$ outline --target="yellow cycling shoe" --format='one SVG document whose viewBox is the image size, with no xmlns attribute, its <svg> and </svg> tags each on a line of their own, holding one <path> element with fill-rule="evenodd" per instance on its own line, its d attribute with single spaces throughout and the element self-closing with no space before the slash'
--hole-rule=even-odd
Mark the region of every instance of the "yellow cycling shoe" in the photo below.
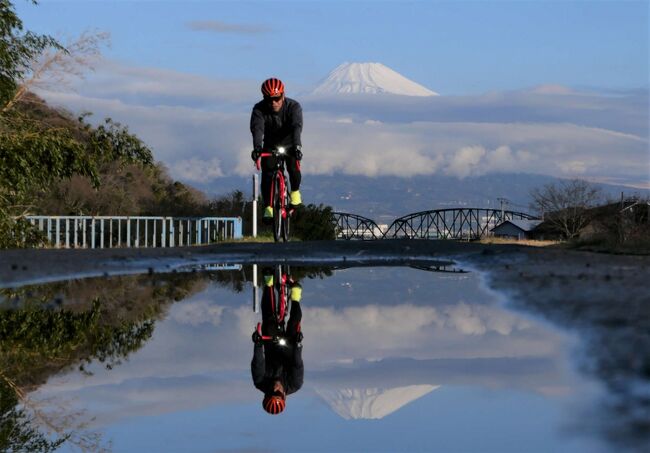
<svg viewBox="0 0 650 453">
<path fill-rule="evenodd" d="M 263 218 L 266 219 L 273 218 L 273 207 L 271 206 L 267 206 L 264 210 L 263 214 Z"/>
<path fill-rule="evenodd" d="M 300 302 L 302 293 L 302 289 L 301 286 L 296 284 L 291 288 L 290 293 L 290 297 L 291 301 L 296 302 Z"/>
<path fill-rule="evenodd" d="M 302 204 L 301 195 L 300 193 L 297 189 L 296 191 L 292 191 L 290 194 L 290 201 L 291 205 L 296 206 Z"/>
</svg>

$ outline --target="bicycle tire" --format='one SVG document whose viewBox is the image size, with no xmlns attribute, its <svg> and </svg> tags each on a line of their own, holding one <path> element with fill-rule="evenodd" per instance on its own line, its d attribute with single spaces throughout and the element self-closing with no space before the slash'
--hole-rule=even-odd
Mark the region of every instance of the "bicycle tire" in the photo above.
<svg viewBox="0 0 650 453">
<path fill-rule="evenodd" d="M 276 276 L 275 276 L 277 296 L 276 312 L 274 313 L 276 317 L 279 326 L 284 330 L 284 318 L 286 317 L 288 306 L 288 297 L 286 283 L 283 279 L 283 277 L 286 278 L 286 275 L 282 265 L 278 265 L 276 268 Z"/>
<path fill-rule="evenodd" d="M 276 175 L 273 181 L 273 226 L 273 234 L 275 242 L 279 242 L 282 238 L 282 193 L 282 185 L 280 180 L 280 176 Z"/>
<path fill-rule="evenodd" d="M 289 242 L 290 236 L 290 204 L 289 193 L 285 185 L 284 202 L 284 211 L 285 215 L 283 216 L 282 229 L 282 237 L 285 242 Z"/>
</svg>

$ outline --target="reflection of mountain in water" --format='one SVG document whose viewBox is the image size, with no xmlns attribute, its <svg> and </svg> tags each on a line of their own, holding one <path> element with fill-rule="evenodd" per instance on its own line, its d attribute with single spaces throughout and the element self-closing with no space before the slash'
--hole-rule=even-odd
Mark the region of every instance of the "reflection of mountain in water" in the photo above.
<svg viewBox="0 0 650 453">
<path fill-rule="evenodd" d="M 348 388 L 336 389 L 318 388 L 317 392 L 337 414 L 346 419 L 380 419 L 396 411 L 402 407 L 440 387 L 432 385 L 412 385 L 387 389 L 375 388 Z"/>
</svg>

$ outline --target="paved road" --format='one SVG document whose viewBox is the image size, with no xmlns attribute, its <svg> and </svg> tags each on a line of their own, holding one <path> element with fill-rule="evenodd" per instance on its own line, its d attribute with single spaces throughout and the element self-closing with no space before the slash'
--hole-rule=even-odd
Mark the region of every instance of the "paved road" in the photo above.
<svg viewBox="0 0 650 453">
<path fill-rule="evenodd" d="M 460 254 L 480 253 L 485 247 L 478 244 L 463 243 L 448 241 L 429 241 L 396 240 L 392 241 L 325 241 L 278 243 L 229 243 L 199 247 L 185 247 L 162 249 L 86 249 L 8 250 L 0 251 L 0 288 L 30 283 L 52 281 L 73 277 L 84 277 L 130 273 L 170 271 L 184 264 L 225 263 L 260 263 L 287 262 L 291 263 L 364 265 L 377 264 L 397 264 L 416 261 L 434 262 L 443 261 L 445 256 Z"/>
</svg>

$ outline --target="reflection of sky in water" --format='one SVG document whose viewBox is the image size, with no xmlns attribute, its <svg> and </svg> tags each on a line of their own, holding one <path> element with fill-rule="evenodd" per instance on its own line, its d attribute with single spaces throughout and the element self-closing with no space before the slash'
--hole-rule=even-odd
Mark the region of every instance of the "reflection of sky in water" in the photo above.
<svg viewBox="0 0 650 453">
<path fill-rule="evenodd" d="M 51 379 L 37 394 L 72 400 L 95 418 L 94 427 L 107 435 L 116 451 L 211 451 L 304 450 L 549 451 L 594 451 L 595 445 L 578 435 L 571 419 L 586 411 L 595 390 L 570 372 L 566 357 L 569 340 L 547 326 L 501 307 L 496 295 L 483 290 L 477 274 L 437 274 L 405 268 L 360 268 L 338 271 L 331 277 L 302 280 L 305 386 L 288 399 L 285 414 L 273 418 L 261 410 L 262 394 L 253 387 L 249 371 L 253 347 L 249 337 L 260 315 L 253 312 L 250 285 L 240 294 L 215 286 L 171 306 L 165 319 L 157 323 L 153 337 L 124 363 L 110 371 L 91 365 L 92 377 L 72 373 Z"/>
</svg>

